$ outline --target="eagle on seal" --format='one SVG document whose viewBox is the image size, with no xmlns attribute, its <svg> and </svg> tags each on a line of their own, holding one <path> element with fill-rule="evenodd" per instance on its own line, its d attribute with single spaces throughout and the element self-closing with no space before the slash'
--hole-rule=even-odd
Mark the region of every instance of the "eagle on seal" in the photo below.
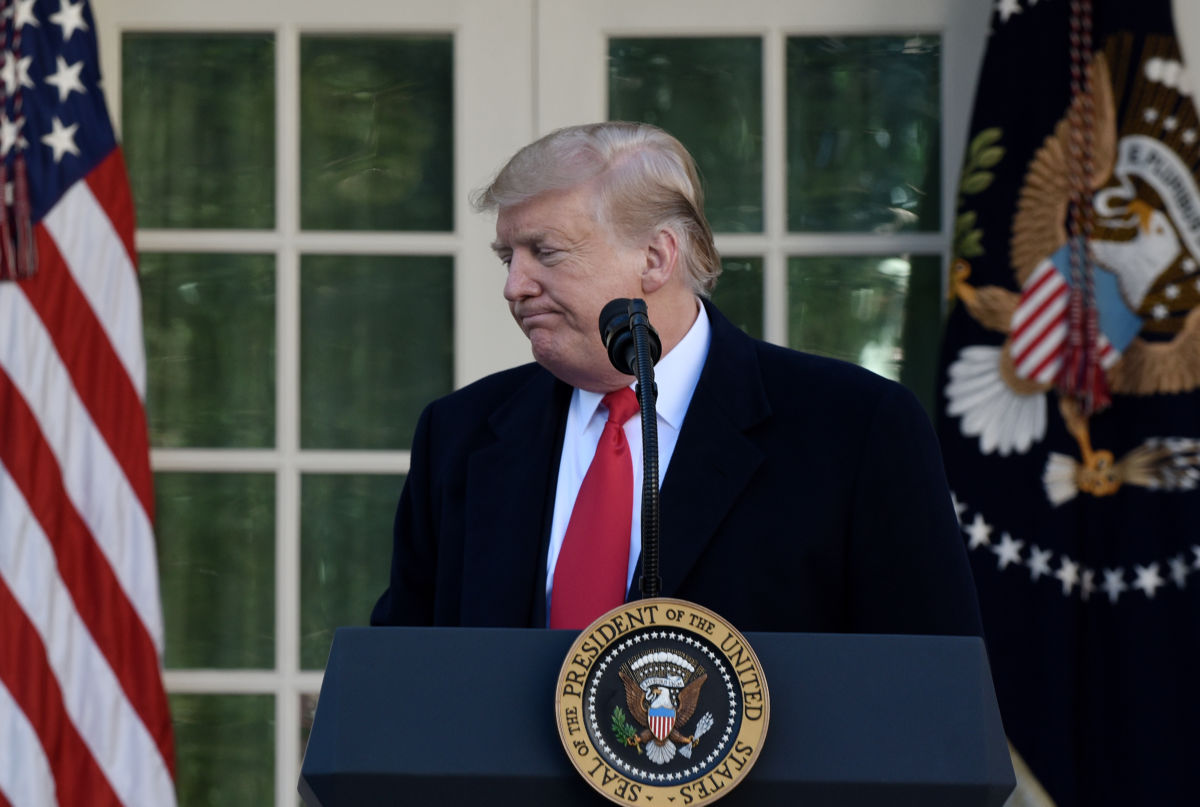
<svg viewBox="0 0 1200 807">
<path fill-rule="evenodd" d="M 674 757 L 677 745 L 682 748 L 681 753 L 688 757 L 699 736 L 684 736 L 678 729 L 690 720 L 697 706 L 700 690 L 707 678 L 707 673 L 702 672 L 680 689 L 675 689 L 659 683 L 646 684 L 645 689 L 635 681 L 633 676 L 624 666 L 619 673 L 625 688 L 627 707 L 642 729 L 626 741 L 628 745 L 635 746 L 641 750 L 644 744 L 648 758 L 661 765 Z M 670 716 L 657 732 L 651 728 L 651 712 Z"/>
</svg>

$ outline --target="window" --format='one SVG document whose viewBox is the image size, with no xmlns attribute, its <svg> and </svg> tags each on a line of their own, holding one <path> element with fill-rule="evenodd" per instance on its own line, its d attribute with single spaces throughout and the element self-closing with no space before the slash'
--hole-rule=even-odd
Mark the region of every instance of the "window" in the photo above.
<svg viewBox="0 0 1200 807">
<path fill-rule="evenodd" d="M 950 0 L 831 0 L 788 6 L 772 2 L 523 0 L 291 2 L 279 9 L 231 0 L 97 0 L 108 101 L 122 132 L 137 206 L 162 586 L 167 629 L 166 678 L 177 729 L 180 804 L 294 805 L 300 760 L 334 626 L 363 623 L 386 581 L 392 511 L 407 468 L 409 441 L 417 415 L 428 399 L 530 355 L 500 296 L 504 272 L 491 254 L 492 221 L 469 212 L 468 197 L 520 146 L 553 127 L 611 116 L 647 120 L 668 127 L 695 152 L 708 185 L 709 210 L 726 266 L 714 300 L 740 326 L 771 341 L 859 361 L 930 396 L 955 175 L 987 8 L 963 12 Z"/>
<path fill-rule="evenodd" d="M 952 3 L 916 0 L 900 3 L 815 3 L 786 13 L 770 2 L 675 4 L 549 4 L 543 7 L 538 63 L 544 66 L 539 87 L 540 130 L 604 116 L 654 121 L 676 134 L 695 155 L 707 186 L 706 207 L 726 266 L 713 301 L 746 331 L 774 342 L 859 363 L 910 386 L 932 412 L 942 286 L 957 163 L 973 86 L 972 39 L 983 35 L 987 10 L 968 18 Z"/>
</svg>

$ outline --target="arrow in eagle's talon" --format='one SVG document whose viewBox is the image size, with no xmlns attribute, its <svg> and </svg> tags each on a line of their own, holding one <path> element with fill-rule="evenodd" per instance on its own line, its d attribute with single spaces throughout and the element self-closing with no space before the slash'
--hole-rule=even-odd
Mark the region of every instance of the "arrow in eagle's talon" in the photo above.
<svg viewBox="0 0 1200 807">
<path fill-rule="evenodd" d="M 700 739 L 713 725 L 713 718 L 711 712 L 706 712 L 702 718 L 698 722 L 696 730 L 691 741 L 691 745 L 694 746 L 698 743 Z"/>
</svg>

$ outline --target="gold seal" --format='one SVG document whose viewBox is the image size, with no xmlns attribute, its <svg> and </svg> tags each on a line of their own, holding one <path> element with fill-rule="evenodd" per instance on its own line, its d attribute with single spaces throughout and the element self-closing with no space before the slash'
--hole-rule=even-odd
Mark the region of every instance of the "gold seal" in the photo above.
<svg viewBox="0 0 1200 807">
<path fill-rule="evenodd" d="M 581 632 L 569 650 L 558 677 L 555 710 L 561 742 L 574 767 L 593 788 L 617 803 L 687 804 L 712 801 L 728 793 L 747 774 L 759 756 L 768 725 L 770 706 L 767 684 L 759 660 L 742 635 L 718 615 L 693 603 L 664 597 L 630 602 L 606 613 Z"/>
</svg>

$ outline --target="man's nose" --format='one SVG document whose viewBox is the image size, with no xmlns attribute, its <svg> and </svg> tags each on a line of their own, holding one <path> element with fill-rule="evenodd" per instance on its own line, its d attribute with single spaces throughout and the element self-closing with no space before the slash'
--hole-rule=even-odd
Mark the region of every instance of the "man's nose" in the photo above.
<svg viewBox="0 0 1200 807">
<path fill-rule="evenodd" d="M 519 252 L 515 252 L 510 259 L 507 276 L 504 288 L 504 297 L 511 302 L 533 296 L 540 292 L 540 287 L 533 274 L 533 270 L 536 268 L 531 258 L 523 255 Z"/>
</svg>

